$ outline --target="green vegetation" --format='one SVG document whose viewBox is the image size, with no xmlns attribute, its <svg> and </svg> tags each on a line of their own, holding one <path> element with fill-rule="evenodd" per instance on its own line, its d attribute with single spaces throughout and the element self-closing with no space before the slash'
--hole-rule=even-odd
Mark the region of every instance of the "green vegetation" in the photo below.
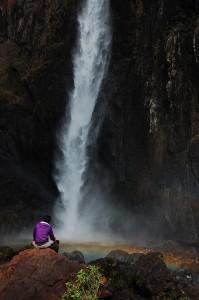
<svg viewBox="0 0 199 300">
<path fill-rule="evenodd" d="M 100 272 L 98 267 L 94 266 L 90 266 L 88 267 L 80 270 L 77 274 L 75 278 L 70 282 L 66 283 L 66 291 L 63 295 L 61 299 L 62 300 L 98 300 L 97 296 L 101 281 L 102 281 L 102 276 Z"/>
<path fill-rule="evenodd" d="M 171 300 L 190 300 L 190 298 L 186 296 L 182 296 L 179 298 L 173 297 L 169 299 Z"/>
<path fill-rule="evenodd" d="M 170 300 L 192 300 L 188 297 L 186 296 L 182 296 L 180 298 L 172 297 L 168 299 Z"/>
</svg>

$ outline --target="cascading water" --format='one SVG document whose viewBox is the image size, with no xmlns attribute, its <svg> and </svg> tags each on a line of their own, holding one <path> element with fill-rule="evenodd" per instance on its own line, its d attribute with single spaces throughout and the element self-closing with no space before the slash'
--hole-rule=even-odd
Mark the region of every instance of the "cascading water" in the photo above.
<svg viewBox="0 0 199 300">
<path fill-rule="evenodd" d="M 70 98 L 70 104 L 69 108 L 70 114 L 70 118 L 68 118 L 68 109 L 66 113 L 65 122 L 61 133 L 60 144 L 63 156 L 62 159 L 57 162 L 57 173 L 56 180 L 58 188 L 61 194 L 61 208 L 57 209 L 57 214 L 62 224 L 61 233 L 63 238 L 74 239 L 74 233 L 81 233 L 82 225 L 82 221 L 79 215 L 79 208 L 83 198 L 82 189 L 85 183 L 84 175 L 86 174 L 88 162 L 87 149 L 92 116 L 99 93 L 101 85 L 103 79 L 108 65 L 109 59 L 111 39 L 110 28 L 110 5 L 109 0 L 86 0 L 78 18 L 79 27 L 78 44 L 73 58 L 74 72 L 74 88 Z"/>
</svg>

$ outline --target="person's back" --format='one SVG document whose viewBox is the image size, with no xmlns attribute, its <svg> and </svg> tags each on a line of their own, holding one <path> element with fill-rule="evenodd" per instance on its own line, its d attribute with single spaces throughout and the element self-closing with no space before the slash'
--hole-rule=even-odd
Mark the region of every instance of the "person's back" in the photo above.
<svg viewBox="0 0 199 300">
<path fill-rule="evenodd" d="M 40 221 L 42 222 L 37 223 L 34 229 L 33 237 L 35 242 L 40 244 L 45 243 L 49 241 L 49 237 L 52 241 L 55 241 L 55 238 L 53 233 L 52 228 L 50 224 L 44 221 Z"/>
<path fill-rule="evenodd" d="M 50 226 L 51 217 L 49 216 L 45 216 L 42 221 L 39 222 L 35 225 L 33 233 L 33 241 L 32 243 L 35 248 L 51 248 L 58 252 L 59 245 L 59 241 L 56 240 L 53 231 L 51 224 Z"/>
</svg>

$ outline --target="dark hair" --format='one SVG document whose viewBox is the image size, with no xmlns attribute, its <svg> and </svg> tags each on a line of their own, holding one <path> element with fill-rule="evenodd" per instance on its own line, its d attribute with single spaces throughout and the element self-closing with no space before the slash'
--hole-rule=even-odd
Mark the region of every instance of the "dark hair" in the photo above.
<svg viewBox="0 0 199 300">
<path fill-rule="evenodd" d="M 44 216 L 43 217 L 43 221 L 49 223 L 51 222 L 51 216 L 50 215 L 46 215 Z"/>
</svg>

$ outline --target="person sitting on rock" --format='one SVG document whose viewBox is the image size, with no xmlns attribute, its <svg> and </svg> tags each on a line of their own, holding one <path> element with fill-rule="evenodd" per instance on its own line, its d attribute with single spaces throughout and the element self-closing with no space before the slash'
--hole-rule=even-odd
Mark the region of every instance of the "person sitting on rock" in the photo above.
<svg viewBox="0 0 199 300">
<path fill-rule="evenodd" d="M 33 241 L 32 243 L 35 248 L 39 248 L 41 249 L 46 248 L 50 248 L 58 252 L 59 248 L 59 241 L 55 239 L 55 238 L 52 227 L 50 224 L 51 220 L 51 216 L 47 215 L 43 217 L 42 221 L 41 221 L 35 225 L 33 233 Z"/>
</svg>

